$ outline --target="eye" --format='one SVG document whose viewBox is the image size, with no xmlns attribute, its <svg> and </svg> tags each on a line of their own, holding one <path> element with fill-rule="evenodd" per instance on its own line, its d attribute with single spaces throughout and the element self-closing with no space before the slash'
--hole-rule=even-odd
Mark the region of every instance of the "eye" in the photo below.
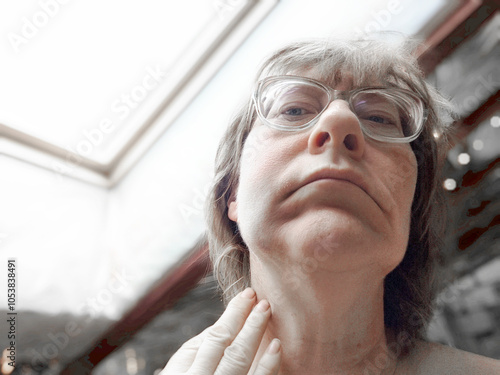
<svg viewBox="0 0 500 375">
<path fill-rule="evenodd" d="M 261 93 L 260 102 L 263 116 L 272 124 L 284 127 L 299 127 L 314 120 L 323 109 L 329 98 L 328 93 L 322 88 L 309 83 L 285 80 L 268 85 L 264 93 Z"/>
<path fill-rule="evenodd" d="M 284 115 L 295 116 L 299 116 L 304 115 L 308 112 L 303 108 L 297 107 L 294 107 L 287 109 L 283 112 Z"/>
<path fill-rule="evenodd" d="M 274 119 L 283 125 L 289 124 L 287 125 L 299 126 L 304 124 L 312 120 L 319 113 L 317 109 L 312 106 L 308 103 L 304 103 L 287 103 L 280 108 L 278 112 L 280 114 Z"/>
<path fill-rule="evenodd" d="M 305 101 L 304 100 L 292 102 L 284 100 L 279 100 L 281 101 L 273 103 L 273 107 L 267 114 L 267 119 L 277 124 L 287 126 L 300 126 L 312 120 L 319 113 L 320 109 L 315 107 L 315 105 Z"/>
<path fill-rule="evenodd" d="M 363 94 L 357 96 L 354 105 L 354 110 L 360 121 L 368 125 L 389 125 L 399 127 L 400 120 L 399 119 L 399 109 L 393 102 L 379 95 L 373 94 Z"/>
<path fill-rule="evenodd" d="M 373 115 L 365 117 L 368 122 L 369 121 L 376 123 L 383 124 L 393 124 L 396 122 L 390 117 L 389 117 L 378 115 Z"/>
</svg>

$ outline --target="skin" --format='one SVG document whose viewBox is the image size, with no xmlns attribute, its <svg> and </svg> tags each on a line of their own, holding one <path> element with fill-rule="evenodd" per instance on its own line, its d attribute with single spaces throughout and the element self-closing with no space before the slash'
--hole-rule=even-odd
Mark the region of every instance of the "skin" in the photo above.
<svg viewBox="0 0 500 375">
<path fill-rule="evenodd" d="M 441 351 L 441 356 L 434 354 L 438 349 L 420 342 L 413 354 L 397 361 L 396 354 L 387 348 L 394 338 L 384 327 L 383 298 L 383 279 L 402 261 L 408 240 L 411 205 L 416 185 L 417 162 L 409 144 L 393 144 L 374 141 L 364 137 L 356 117 L 343 100 L 334 100 L 312 128 L 296 133 L 274 130 L 257 121 L 246 142 L 241 163 L 239 186 L 230 199 L 228 217 L 237 223 L 250 254 L 252 288 L 234 298 L 219 321 L 185 344 L 171 360 L 162 374 L 225 374 L 229 375 L 298 374 L 394 374 L 444 373 L 432 369 L 450 370 L 451 366 L 440 367 L 450 353 Z M 323 169 L 346 171 L 360 175 L 362 183 L 328 178 L 304 184 L 312 172 Z M 269 351 L 274 338 L 279 338 L 282 344 L 277 351 Z M 251 309 L 258 301 L 271 307 L 267 310 Z M 350 81 L 344 81 L 335 89 L 346 90 L 351 89 Z M 458 362 L 448 361 L 452 367 Z"/>
<path fill-rule="evenodd" d="M 271 129 L 260 123 L 256 123 L 247 141 L 249 145 L 258 144 L 259 149 L 248 158 L 243 157 L 239 185 L 236 195 L 229 205 L 229 218 L 238 223 L 242 236 L 250 250 L 252 284 L 259 298 L 270 300 L 273 314 L 264 337 L 264 344 L 278 336 L 284 344 L 281 374 L 305 374 L 360 373 L 382 353 L 387 353 L 387 336 L 383 322 L 383 279 L 403 258 L 408 238 L 411 206 L 416 182 L 417 164 L 409 144 L 392 144 L 373 141 L 364 137 L 357 118 L 344 100 L 334 100 L 314 127 L 301 132 L 291 133 Z M 312 172 L 324 168 L 353 172 L 363 177 L 363 188 L 353 183 L 336 179 L 325 179 L 301 186 Z M 376 371 L 389 374 L 394 370 L 394 359 L 388 358 Z M 404 168 L 407 172 L 404 178 L 395 178 L 387 172 Z M 351 89 L 348 81 L 336 87 L 339 91 Z"/>
<path fill-rule="evenodd" d="M 253 360 L 271 315 L 269 305 L 266 300 L 260 301 L 256 306 L 256 295 L 254 290 L 249 288 L 233 298 L 221 317 L 214 325 L 209 327 L 200 334 L 185 343 L 171 358 L 161 375 L 214 375 L 230 375 L 247 374 L 251 366 L 256 367 L 252 371 L 252 375 L 277 375 L 281 358 L 281 349 L 279 340 L 276 340 L 276 344 L 267 348 L 266 352 L 262 353 L 258 361 Z"/>
</svg>

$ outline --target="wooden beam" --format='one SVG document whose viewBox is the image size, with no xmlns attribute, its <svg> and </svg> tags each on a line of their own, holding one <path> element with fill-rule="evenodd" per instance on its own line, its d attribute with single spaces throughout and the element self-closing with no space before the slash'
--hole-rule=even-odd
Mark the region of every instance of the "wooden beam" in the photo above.
<svg viewBox="0 0 500 375">
<path fill-rule="evenodd" d="M 458 121 L 454 125 L 453 132 L 450 136 L 448 144 L 447 143 L 448 150 L 452 149 L 455 145 L 465 140 L 470 133 L 482 122 L 493 116 L 496 112 L 500 111 L 500 91 L 498 91 L 490 97 L 478 108 L 466 118 Z"/>
<path fill-rule="evenodd" d="M 500 215 L 496 215 L 490 222 L 487 226 L 483 227 L 475 227 L 469 230 L 460 236 L 458 240 L 458 248 L 461 252 L 465 250 L 473 244 L 485 233 L 494 226 L 500 225 Z"/>
<path fill-rule="evenodd" d="M 435 30 L 430 35 L 423 46 L 417 52 L 419 63 L 422 69 L 426 75 L 430 74 L 440 62 L 450 55 L 453 51 L 457 47 L 477 32 L 481 27 L 498 9 L 498 0 L 467 0 L 456 10 Z"/>
<path fill-rule="evenodd" d="M 173 306 L 180 299 L 196 286 L 199 281 L 208 273 L 210 266 L 208 254 L 208 245 L 203 238 L 185 260 L 171 272 L 166 275 L 119 321 L 101 336 L 93 346 L 87 350 L 78 358 L 63 369 L 61 375 L 90 374 L 94 367 L 108 355 L 131 339 L 138 331 L 153 319 L 161 312 Z"/>
<path fill-rule="evenodd" d="M 457 192 L 465 188 L 469 189 L 474 188 L 477 184 L 481 182 L 484 176 L 495 170 L 500 162 L 500 158 L 496 158 L 488 164 L 488 166 L 484 169 L 479 171 L 475 171 L 469 170 L 465 173 L 462 179 L 460 186 L 456 190 Z"/>
</svg>

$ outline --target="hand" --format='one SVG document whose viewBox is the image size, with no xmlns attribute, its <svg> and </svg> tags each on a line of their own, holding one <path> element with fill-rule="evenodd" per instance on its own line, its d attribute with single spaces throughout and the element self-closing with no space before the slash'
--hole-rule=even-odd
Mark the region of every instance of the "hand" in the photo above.
<svg viewBox="0 0 500 375">
<path fill-rule="evenodd" d="M 269 319 L 271 315 L 269 304 L 266 300 L 261 300 L 253 310 L 256 300 L 255 292 L 249 287 L 245 291 L 241 292 L 230 301 L 225 311 L 216 323 L 188 341 L 175 353 L 159 375 L 247 375 L 253 364 Z M 280 341 L 274 338 L 256 365 L 252 375 L 274 375 L 278 374 L 281 358 Z"/>
</svg>

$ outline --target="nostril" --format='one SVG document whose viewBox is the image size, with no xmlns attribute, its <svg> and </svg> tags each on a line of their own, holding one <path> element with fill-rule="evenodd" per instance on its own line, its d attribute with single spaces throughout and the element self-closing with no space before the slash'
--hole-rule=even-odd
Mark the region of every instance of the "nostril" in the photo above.
<svg viewBox="0 0 500 375">
<path fill-rule="evenodd" d="M 357 147 L 357 141 L 356 136 L 352 134 L 348 134 L 345 138 L 344 140 L 344 144 L 348 150 L 352 151 L 356 149 Z"/>
<path fill-rule="evenodd" d="M 317 144 L 319 148 L 320 147 L 324 145 L 327 140 L 328 140 L 330 136 L 328 132 L 321 132 L 321 134 L 319 134 L 316 140 L 317 140 Z"/>
</svg>

